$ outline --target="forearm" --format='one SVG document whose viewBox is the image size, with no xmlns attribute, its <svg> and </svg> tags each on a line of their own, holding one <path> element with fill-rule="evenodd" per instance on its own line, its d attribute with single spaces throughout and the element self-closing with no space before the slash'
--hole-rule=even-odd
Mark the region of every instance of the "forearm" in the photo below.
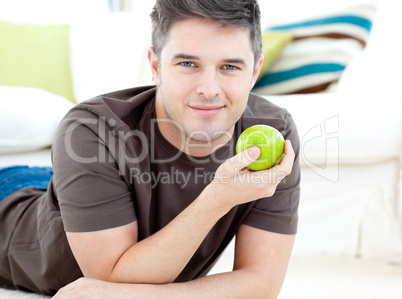
<svg viewBox="0 0 402 299">
<path fill-rule="evenodd" d="M 80 279 L 61 289 L 54 298 L 71 298 L 66 295 L 75 296 L 82 298 L 110 298 L 111 295 L 114 298 L 155 298 L 178 299 L 197 298 L 201 299 L 226 298 L 262 298 L 264 299 L 277 298 L 279 291 L 277 288 L 273 287 L 256 272 L 244 270 L 236 270 L 236 271 L 208 276 L 191 281 L 179 283 L 157 284 L 139 284 L 113 283 L 96 280 L 86 279 Z"/>
<path fill-rule="evenodd" d="M 172 298 L 176 299 L 185 298 L 204 298 L 208 299 L 219 298 L 257 298 L 269 299 L 277 298 L 279 293 L 279 289 L 271 285 L 269 279 L 262 279 L 263 276 L 255 272 L 244 270 L 236 270 L 236 271 L 208 276 L 196 280 L 180 283 L 158 284 L 136 284 L 114 283 L 85 278 L 81 278 L 62 288 L 58 292 L 53 299 L 86 298 L 90 299 L 99 298 L 114 298 L 119 299 L 142 298 Z"/>
<path fill-rule="evenodd" d="M 147 298 L 173 298 L 177 299 L 182 298 L 204 298 L 208 299 L 219 298 L 262 298 L 266 299 L 278 297 L 274 290 L 271 294 L 268 283 L 265 281 L 255 272 L 244 270 L 239 270 L 231 272 L 218 274 L 183 283 L 175 283 L 159 285 L 127 285 L 129 289 L 128 294 L 138 295 L 142 295 Z"/>
<path fill-rule="evenodd" d="M 84 278 L 79 279 L 60 289 L 54 298 L 60 299 L 81 298 L 95 299 L 108 298 L 124 299 L 135 298 L 240 298 L 262 298 L 266 299 L 277 298 L 284 280 L 289 259 L 294 240 L 294 235 L 283 235 L 265 231 L 244 225 L 239 230 L 236 240 L 236 253 L 233 271 L 204 277 L 191 281 L 180 283 L 154 284 L 140 284 L 112 283 L 99 280 Z"/>
<path fill-rule="evenodd" d="M 115 282 L 140 283 L 154 283 L 159 284 L 172 282 L 180 273 L 189 261 L 208 233 L 214 225 L 223 215 L 227 213 L 228 209 L 210 199 L 211 195 L 204 191 L 196 200 L 166 226 L 155 234 L 135 244 L 123 254 L 116 264 L 110 276 L 107 280 Z"/>
</svg>

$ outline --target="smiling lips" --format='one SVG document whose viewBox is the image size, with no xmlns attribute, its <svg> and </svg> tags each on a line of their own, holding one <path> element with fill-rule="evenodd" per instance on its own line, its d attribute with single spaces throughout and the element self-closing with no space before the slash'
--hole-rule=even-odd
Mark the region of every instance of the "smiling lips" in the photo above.
<svg viewBox="0 0 402 299">
<path fill-rule="evenodd" d="M 203 117 L 212 117 L 220 113 L 224 106 L 189 106 L 194 112 Z"/>
</svg>

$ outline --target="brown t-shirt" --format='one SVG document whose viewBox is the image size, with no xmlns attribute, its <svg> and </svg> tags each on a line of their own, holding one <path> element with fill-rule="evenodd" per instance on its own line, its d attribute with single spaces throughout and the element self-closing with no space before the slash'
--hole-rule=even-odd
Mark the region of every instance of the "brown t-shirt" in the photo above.
<svg viewBox="0 0 402 299">
<path fill-rule="evenodd" d="M 243 130 L 255 124 L 266 124 L 277 128 L 286 138 L 291 140 L 297 155 L 292 173 L 280 184 L 273 196 L 235 207 L 217 222 L 176 281 L 187 281 L 206 275 L 242 223 L 262 229 L 285 234 L 296 234 L 300 176 L 299 163 L 299 141 L 295 124 L 287 111 L 251 93 L 246 110 L 237 124 L 233 138 L 225 145 L 206 157 L 192 157 L 182 152 L 168 142 L 159 131 L 155 118 L 155 87 L 141 87 L 107 94 L 82 103 L 73 108 L 61 122 L 52 150 L 52 156 L 54 173 L 47 192 L 29 188 L 15 192 L 0 203 L 0 238 L 6 241 L 0 252 L 0 286 L 24 289 L 50 294 L 82 275 L 68 245 L 64 231 L 83 232 L 113 228 L 138 220 L 139 242 L 161 229 L 189 205 L 212 180 L 219 165 L 235 154 L 235 145 L 238 137 Z"/>
</svg>

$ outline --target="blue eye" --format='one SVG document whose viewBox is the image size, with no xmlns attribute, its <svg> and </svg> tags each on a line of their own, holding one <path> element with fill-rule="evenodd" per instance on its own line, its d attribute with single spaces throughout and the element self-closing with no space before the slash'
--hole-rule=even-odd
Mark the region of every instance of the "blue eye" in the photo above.
<svg viewBox="0 0 402 299">
<path fill-rule="evenodd" d="M 225 69 L 229 71 L 233 71 L 239 69 L 235 66 L 231 65 L 225 65 L 224 68 Z"/>
<path fill-rule="evenodd" d="M 191 62 L 181 62 L 180 65 L 184 67 L 191 67 L 196 66 Z"/>
</svg>

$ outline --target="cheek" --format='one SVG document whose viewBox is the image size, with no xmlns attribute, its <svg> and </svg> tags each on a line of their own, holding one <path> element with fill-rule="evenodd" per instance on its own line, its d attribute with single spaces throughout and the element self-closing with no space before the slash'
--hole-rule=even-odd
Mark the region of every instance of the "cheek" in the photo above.
<svg viewBox="0 0 402 299">
<path fill-rule="evenodd" d="M 232 107 L 232 113 L 233 117 L 238 119 L 243 113 L 247 104 L 249 96 L 250 88 L 249 86 L 244 84 L 244 80 L 243 82 L 239 82 L 236 84 L 234 84 L 226 90 L 226 95 L 229 100 Z"/>
<path fill-rule="evenodd" d="M 233 99 L 234 103 L 232 103 L 238 106 L 244 106 L 247 101 L 251 87 L 251 86 L 248 80 L 243 79 L 241 80 L 233 80 L 229 82 L 226 85 L 225 92 L 227 96 L 229 99 Z"/>
<path fill-rule="evenodd" d="M 247 73 L 248 74 L 243 73 L 243 74 L 237 77 L 229 78 L 225 81 L 225 85 L 230 88 L 230 90 L 236 91 L 236 93 L 241 94 L 249 93 L 250 89 L 251 91 L 252 77 Z"/>
<path fill-rule="evenodd" d="M 189 91 L 193 88 L 194 84 L 194 80 L 188 76 L 170 74 L 165 75 L 163 78 L 162 84 L 163 82 L 165 88 L 169 89 L 170 94 L 174 95 L 179 98 L 182 96 L 187 95 Z"/>
</svg>

